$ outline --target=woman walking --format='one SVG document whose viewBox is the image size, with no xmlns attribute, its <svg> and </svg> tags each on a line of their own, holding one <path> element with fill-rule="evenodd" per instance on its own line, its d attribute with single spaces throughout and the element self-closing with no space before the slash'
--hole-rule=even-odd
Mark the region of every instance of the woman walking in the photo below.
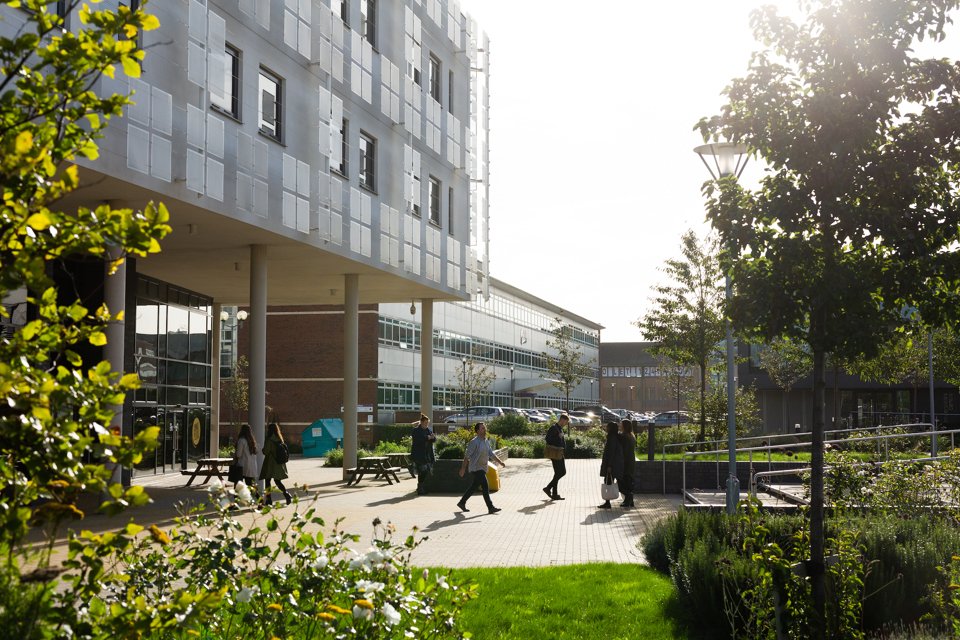
<svg viewBox="0 0 960 640">
<path fill-rule="evenodd" d="M 271 484 L 272 479 L 283 494 L 287 504 L 291 503 L 292 497 L 283 484 L 283 480 L 288 478 L 285 455 L 282 463 L 278 458 L 278 452 L 282 449 L 286 452 L 286 446 L 279 425 L 275 423 L 270 423 L 267 428 L 267 434 L 263 449 L 264 459 L 259 478 L 265 481 L 265 505 L 272 505 Z"/>
<path fill-rule="evenodd" d="M 622 482 L 624 458 L 618 432 L 619 425 L 615 422 L 607 422 L 607 433 L 600 471 L 600 475 L 604 477 L 604 484 L 611 484 L 616 480 L 620 485 Z M 597 508 L 607 509 L 611 508 L 610 500 L 606 500 Z"/>
<path fill-rule="evenodd" d="M 243 424 L 240 429 L 237 440 L 235 458 L 243 466 L 243 480 L 254 492 L 256 488 L 257 468 L 257 461 L 256 457 L 257 449 L 257 443 L 251 429 L 248 424 Z"/>
<path fill-rule="evenodd" d="M 624 497 L 621 506 L 625 508 L 634 507 L 634 474 L 636 459 L 635 455 L 636 443 L 636 438 L 633 433 L 633 424 L 631 420 L 625 419 L 621 421 L 620 441 L 623 455 L 624 466 L 622 480 L 620 490 Z"/>
</svg>

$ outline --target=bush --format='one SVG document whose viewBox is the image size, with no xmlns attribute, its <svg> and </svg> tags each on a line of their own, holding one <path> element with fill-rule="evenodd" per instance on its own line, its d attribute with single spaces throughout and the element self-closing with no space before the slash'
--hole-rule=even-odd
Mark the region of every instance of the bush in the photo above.
<svg viewBox="0 0 960 640">
<path fill-rule="evenodd" d="M 764 540 L 763 549 L 782 549 L 782 559 L 805 557 L 808 552 L 804 536 L 806 521 L 803 516 L 761 514 L 754 516 L 752 525 L 746 525 L 747 517 L 730 517 L 725 514 L 681 509 L 678 513 L 660 521 L 642 538 L 641 547 L 650 566 L 672 577 L 683 610 L 692 613 L 688 623 L 704 631 L 715 630 L 709 637 L 728 637 L 730 612 L 723 605 L 723 591 L 727 589 L 728 607 L 734 606 L 742 623 L 746 615 L 740 608 L 743 600 L 769 596 L 766 591 L 750 592 L 757 587 L 758 556 L 749 550 L 759 536 Z M 905 519 L 890 515 L 873 515 L 827 522 L 828 555 L 834 552 L 839 539 L 856 540 L 855 552 L 863 583 L 836 584 L 837 576 L 827 582 L 838 590 L 855 586 L 862 602 L 862 623 L 864 631 L 876 630 L 896 624 L 916 624 L 922 617 L 934 614 L 929 596 L 941 573 L 937 568 L 949 564 L 952 554 L 960 549 L 960 531 L 947 520 L 930 517 Z M 791 601 L 802 610 L 804 598 L 794 595 Z"/>
<path fill-rule="evenodd" d="M 505 414 L 490 420 L 487 424 L 488 432 L 506 438 L 511 438 L 524 435 L 531 435 L 535 433 L 533 426 L 525 416 L 518 414 Z"/>
<path fill-rule="evenodd" d="M 475 435 L 472 429 L 461 427 L 452 432 L 438 436 L 435 446 L 435 454 L 438 459 L 462 459 L 464 456 L 466 445 Z"/>
<path fill-rule="evenodd" d="M 412 436 L 409 435 L 404 437 L 398 442 L 382 440 L 376 444 L 375 453 L 378 455 L 384 455 L 388 453 L 410 453 L 412 446 Z"/>
<path fill-rule="evenodd" d="M 167 532 L 154 525 L 148 529 L 131 524 L 115 534 L 71 536 L 68 559 L 65 563 L 73 589 L 55 593 L 48 604 L 47 618 L 60 623 L 58 637 L 68 628 L 78 637 L 229 638 L 269 639 L 276 637 L 295 639 L 351 636 L 374 639 L 413 637 L 462 638 L 459 620 L 461 607 L 475 595 L 475 587 L 462 585 L 447 572 L 426 571 L 410 567 L 410 555 L 420 542 L 409 536 L 402 545 L 391 542 L 391 528 L 374 519 L 373 546 L 365 553 L 351 550 L 361 539 L 335 528 L 325 536 L 324 522 L 311 505 L 301 506 L 284 525 L 267 510 L 245 525 L 234 519 L 232 509 L 253 502 L 245 484 L 236 492 L 214 480 L 211 484 L 212 515 L 196 512 L 180 519 Z"/>
<path fill-rule="evenodd" d="M 380 425 L 376 427 L 377 438 L 379 442 L 387 441 L 392 442 L 400 442 L 405 438 L 411 437 L 414 426 L 410 424 L 402 424 L 384 425 Z"/>
<path fill-rule="evenodd" d="M 329 467 L 343 467 L 344 451 L 342 448 L 337 448 L 327 452 L 324 466 Z M 373 455 L 373 452 L 365 449 L 358 449 L 357 456 L 359 458 Z"/>
</svg>

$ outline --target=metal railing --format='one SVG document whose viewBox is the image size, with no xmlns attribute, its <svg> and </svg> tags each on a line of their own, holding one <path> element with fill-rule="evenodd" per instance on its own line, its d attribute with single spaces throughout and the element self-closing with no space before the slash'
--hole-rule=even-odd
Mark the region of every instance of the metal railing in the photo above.
<svg viewBox="0 0 960 640">
<path fill-rule="evenodd" d="M 741 442 L 747 443 L 753 441 L 767 441 L 768 463 L 772 462 L 771 457 L 773 449 L 779 449 L 785 446 L 797 444 L 798 435 L 805 435 L 809 436 L 810 432 L 801 432 L 801 434 L 792 433 L 784 434 L 770 434 L 754 436 L 737 437 L 737 451 L 749 451 L 740 447 Z M 840 434 L 867 431 L 875 431 L 879 436 L 881 431 L 896 429 L 914 428 L 921 427 L 926 431 L 921 432 L 929 438 L 932 434 L 932 425 L 928 423 L 913 423 L 909 424 L 903 424 L 826 430 L 823 437 Z M 662 446 L 661 461 L 666 462 L 667 448 L 688 448 L 694 446 L 713 446 L 727 444 L 726 438 L 725 438 L 700 441 L 690 441 L 682 443 L 670 443 Z M 728 449 L 716 449 L 704 453 L 716 455 L 718 486 L 720 486 L 721 463 L 727 460 L 720 460 L 720 453 L 725 453 Z M 665 463 L 662 467 L 662 492 L 666 495 L 666 466 Z M 789 442 L 777 444 L 770 442 L 775 439 L 790 439 Z M 947 431 L 936 431 L 939 436 Z"/>
<path fill-rule="evenodd" d="M 879 451 L 879 441 L 884 441 L 884 461 L 889 461 L 889 448 L 888 441 L 895 438 L 900 439 L 916 439 L 949 436 L 951 449 L 955 448 L 955 436 L 960 433 L 960 429 L 936 431 L 931 430 L 911 433 L 882 434 L 861 437 L 824 440 L 824 445 L 837 445 L 861 442 L 869 442 L 878 441 L 878 453 Z M 713 455 L 717 457 L 718 483 L 719 487 L 719 456 L 728 452 L 728 448 L 706 451 L 683 452 L 681 456 L 682 470 L 682 495 L 686 495 L 686 462 L 688 458 Z M 765 446 L 737 448 L 737 453 L 748 453 L 752 477 L 753 451 L 767 452 L 767 464 L 772 464 L 772 449 L 784 446 L 767 443 Z M 886 427 L 875 427 L 869 430 L 874 430 L 898 428 L 902 429 L 911 427 L 924 426 L 932 429 L 932 425 L 912 424 L 908 425 L 890 425 Z M 797 448 L 809 448 L 813 442 L 791 442 L 789 446 Z M 866 429 L 847 429 L 824 432 L 833 434 L 852 431 L 860 432 Z M 928 456 L 919 460 L 939 460 L 943 457 L 935 458 Z M 790 470 L 795 474 L 797 470 Z M 751 485 L 753 481 L 751 476 Z"/>
</svg>

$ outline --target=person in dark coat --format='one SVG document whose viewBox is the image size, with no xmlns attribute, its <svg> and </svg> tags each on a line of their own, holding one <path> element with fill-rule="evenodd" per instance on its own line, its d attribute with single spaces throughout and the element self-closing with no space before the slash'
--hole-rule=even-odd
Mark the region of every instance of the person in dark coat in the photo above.
<svg viewBox="0 0 960 640">
<path fill-rule="evenodd" d="M 283 480 L 288 478 L 286 464 L 277 461 L 276 456 L 278 445 L 285 442 L 278 423 L 270 423 L 267 428 L 267 433 L 263 449 L 263 464 L 258 478 L 265 481 L 264 500 L 266 505 L 272 504 L 271 481 L 274 481 L 283 494 L 287 504 L 291 503 L 292 497 L 283 484 Z"/>
<path fill-rule="evenodd" d="M 618 433 L 619 425 L 615 422 L 607 422 L 607 433 L 603 455 L 600 470 L 600 474 L 604 479 L 604 484 L 611 484 L 615 479 L 619 485 L 622 481 L 624 457 Z M 608 499 L 597 508 L 607 509 L 611 508 L 611 504 Z"/>
<path fill-rule="evenodd" d="M 634 491 L 634 482 L 636 438 L 633 433 L 633 426 L 632 421 L 628 419 L 621 420 L 620 439 L 624 464 L 622 482 L 620 485 L 620 490 L 624 497 L 621 507 L 634 507 L 633 489 Z"/>
<path fill-rule="evenodd" d="M 565 500 L 558 494 L 558 482 L 566 473 L 564 458 L 558 459 L 551 459 L 554 474 L 552 480 L 542 489 L 551 500 Z M 563 433 L 563 429 L 569 422 L 569 416 L 565 413 L 560 415 L 556 422 L 549 428 L 546 434 L 546 444 L 565 448 L 565 442 Z"/>
<path fill-rule="evenodd" d="M 429 419 L 426 415 L 421 414 L 418 424 L 413 430 L 412 434 L 411 459 L 416 468 L 417 476 L 417 495 L 423 495 L 427 494 L 426 482 L 432 471 L 432 466 L 435 461 L 434 444 L 436 437 L 429 427 Z"/>
</svg>

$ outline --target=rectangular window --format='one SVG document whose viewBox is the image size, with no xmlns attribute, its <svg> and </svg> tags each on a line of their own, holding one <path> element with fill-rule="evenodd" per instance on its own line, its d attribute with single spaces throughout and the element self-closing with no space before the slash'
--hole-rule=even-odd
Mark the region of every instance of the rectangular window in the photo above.
<svg viewBox="0 0 960 640">
<path fill-rule="evenodd" d="M 419 175 L 413 175 L 413 189 L 416 194 L 421 194 L 421 183 Z M 420 204 L 414 203 L 412 207 L 413 214 L 418 217 L 422 216 L 421 215 L 421 209 Z"/>
<path fill-rule="evenodd" d="M 375 49 L 376 45 L 376 11 L 377 7 L 376 0 L 361 0 L 361 34 Z"/>
<path fill-rule="evenodd" d="M 332 0 L 331 4 L 331 8 L 334 15 L 341 19 L 345 26 L 350 27 L 349 14 L 349 0 Z"/>
<path fill-rule="evenodd" d="M 261 133 L 278 141 L 282 141 L 282 97 L 283 81 L 277 76 L 261 68 L 259 76 L 259 129 Z"/>
<path fill-rule="evenodd" d="M 453 187 L 448 187 L 448 234 L 453 235 L 454 233 L 454 192 Z"/>
<path fill-rule="evenodd" d="M 375 192 L 376 186 L 376 140 L 371 136 L 361 130 L 359 137 L 359 162 L 358 181 L 360 186 Z"/>
<path fill-rule="evenodd" d="M 429 88 L 430 94 L 437 102 L 441 102 L 441 82 L 440 78 L 441 70 L 441 62 L 431 53 L 429 61 Z"/>
<path fill-rule="evenodd" d="M 453 113 L 454 97 L 454 75 L 452 70 L 448 72 L 448 105 L 447 103 L 448 112 Z"/>
<path fill-rule="evenodd" d="M 348 177 L 348 166 L 349 143 L 348 137 L 349 131 L 349 122 L 345 117 L 342 121 L 341 134 L 341 161 L 338 167 L 333 168 L 345 177 Z"/>
<path fill-rule="evenodd" d="M 224 94 L 222 98 L 211 93 L 210 99 L 211 105 L 235 118 L 240 120 L 240 51 L 227 43 L 225 48 L 226 62 L 224 69 Z"/>
<path fill-rule="evenodd" d="M 429 205 L 430 221 L 437 225 L 440 225 L 441 217 L 441 190 L 442 186 L 440 180 L 430 175 L 429 180 Z"/>
</svg>

